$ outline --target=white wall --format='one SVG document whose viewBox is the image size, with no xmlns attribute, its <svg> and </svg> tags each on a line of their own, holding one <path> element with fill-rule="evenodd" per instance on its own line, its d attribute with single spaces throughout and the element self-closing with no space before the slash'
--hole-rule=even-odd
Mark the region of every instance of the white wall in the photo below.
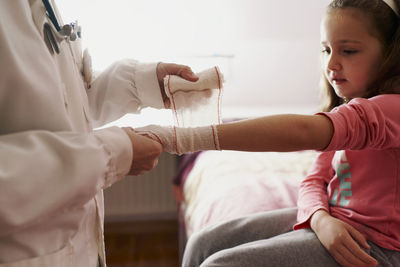
<svg viewBox="0 0 400 267">
<path fill-rule="evenodd" d="M 318 102 L 319 58 L 319 22 L 329 0 L 308 1 L 288 0 L 284 1 L 276 0 L 138 0 L 56 0 L 66 23 L 78 19 L 83 28 L 84 45 L 90 48 L 95 68 L 102 69 L 115 60 L 121 58 L 130 57 L 145 61 L 167 61 L 188 64 L 196 71 L 216 65 L 220 66 L 226 77 L 225 91 L 223 101 L 225 107 L 241 105 L 249 108 L 260 107 L 316 106 Z"/>
<path fill-rule="evenodd" d="M 319 75 L 319 21 L 328 0 L 310 0 L 306 1 L 290 0 L 283 1 L 278 0 L 131 0 L 57 0 L 65 22 L 69 22 L 78 19 L 83 28 L 83 37 L 84 45 L 90 48 L 95 69 L 103 69 L 118 58 L 130 57 L 145 61 L 171 61 L 190 65 L 197 71 L 216 65 L 220 66 L 226 78 L 223 112 L 234 106 L 239 113 L 259 115 L 258 110 L 271 107 L 275 111 L 290 112 L 300 110 L 308 111 L 317 104 L 317 90 Z M 109 220 L 116 219 L 148 218 L 148 216 L 175 216 L 175 204 L 171 189 L 171 179 L 173 172 L 173 156 L 163 155 L 157 167 L 144 176 L 130 177 L 105 190 L 106 215 Z M 138 126 L 153 123 L 165 123 L 172 122 L 171 113 L 166 112 L 162 113 L 149 109 L 139 116 L 127 116 L 116 124 L 121 125 Z"/>
</svg>

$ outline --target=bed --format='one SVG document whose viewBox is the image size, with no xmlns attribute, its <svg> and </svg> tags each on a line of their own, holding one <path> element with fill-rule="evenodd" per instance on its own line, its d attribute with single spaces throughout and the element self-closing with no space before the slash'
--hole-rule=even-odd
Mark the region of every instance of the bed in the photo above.
<svg viewBox="0 0 400 267">
<path fill-rule="evenodd" d="M 186 242 L 191 235 L 207 226 L 238 217 L 258 212 L 295 206 L 297 201 L 299 183 L 304 177 L 317 154 L 315 151 L 306 151 L 285 153 L 267 152 L 207 151 L 181 156 L 178 170 L 174 180 L 174 189 L 179 211 L 180 252 L 182 256 Z"/>
</svg>

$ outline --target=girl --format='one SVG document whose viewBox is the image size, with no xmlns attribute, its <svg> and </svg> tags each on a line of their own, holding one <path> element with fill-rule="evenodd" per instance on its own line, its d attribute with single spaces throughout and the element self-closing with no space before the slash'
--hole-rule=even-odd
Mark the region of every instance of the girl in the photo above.
<svg viewBox="0 0 400 267">
<path fill-rule="evenodd" d="M 329 6 L 321 25 L 322 62 L 324 86 L 328 99 L 323 112 L 312 116 L 296 115 L 277 115 L 216 126 L 185 129 L 151 126 L 136 130 L 162 142 L 165 151 L 178 154 L 197 150 L 218 149 L 253 151 L 290 151 L 312 149 L 321 151 L 309 173 L 300 186 L 298 208 L 273 211 L 234 220 L 206 229 L 192 237 L 188 242 L 183 261 L 183 266 L 357 266 L 400 266 L 400 137 L 400 71 L 398 67 L 400 60 L 399 0 L 333 0 Z"/>
</svg>

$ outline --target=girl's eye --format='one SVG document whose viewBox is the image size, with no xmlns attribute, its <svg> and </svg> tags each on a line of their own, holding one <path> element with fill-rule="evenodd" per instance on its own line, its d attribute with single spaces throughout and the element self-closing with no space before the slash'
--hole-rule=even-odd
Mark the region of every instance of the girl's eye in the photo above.
<svg viewBox="0 0 400 267">
<path fill-rule="evenodd" d="M 330 49 L 327 48 L 323 48 L 321 51 L 321 53 L 326 54 L 330 54 Z"/>
<path fill-rule="evenodd" d="M 355 50 L 347 49 L 342 51 L 344 52 L 342 53 L 349 55 L 355 54 L 359 51 Z"/>
</svg>

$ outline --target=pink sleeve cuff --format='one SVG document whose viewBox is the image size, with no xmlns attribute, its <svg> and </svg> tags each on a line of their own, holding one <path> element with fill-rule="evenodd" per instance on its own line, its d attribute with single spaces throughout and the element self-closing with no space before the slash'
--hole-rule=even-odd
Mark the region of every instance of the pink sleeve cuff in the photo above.
<svg viewBox="0 0 400 267">
<path fill-rule="evenodd" d="M 298 222 L 294 225 L 293 229 L 296 230 L 308 228 L 312 228 L 310 226 L 310 220 L 312 216 L 316 211 L 320 210 L 324 210 L 328 212 L 329 214 L 329 208 L 322 206 L 316 206 L 311 209 L 301 211 L 301 210 L 298 211 L 297 220 Z"/>
</svg>

